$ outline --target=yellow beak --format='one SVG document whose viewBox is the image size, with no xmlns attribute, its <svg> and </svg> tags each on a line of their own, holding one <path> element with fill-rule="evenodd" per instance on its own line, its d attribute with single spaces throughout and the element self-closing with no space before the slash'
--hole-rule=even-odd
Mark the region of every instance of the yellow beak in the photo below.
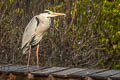
<svg viewBox="0 0 120 80">
<path fill-rule="evenodd" d="M 65 16 L 65 14 L 63 13 L 59 13 L 53 12 L 52 15 L 61 16 Z"/>
</svg>

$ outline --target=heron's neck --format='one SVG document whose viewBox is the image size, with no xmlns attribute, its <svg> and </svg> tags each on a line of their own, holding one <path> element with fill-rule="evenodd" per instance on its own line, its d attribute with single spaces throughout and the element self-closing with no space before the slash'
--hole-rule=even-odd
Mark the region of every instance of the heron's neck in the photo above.
<svg viewBox="0 0 120 80">
<path fill-rule="evenodd" d="M 51 18 L 43 17 L 44 16 L 39 16 L 40 22 L 42 23 L 46 23 L 44 24 L 48 23 L 51 23 Z"/>
</svg>

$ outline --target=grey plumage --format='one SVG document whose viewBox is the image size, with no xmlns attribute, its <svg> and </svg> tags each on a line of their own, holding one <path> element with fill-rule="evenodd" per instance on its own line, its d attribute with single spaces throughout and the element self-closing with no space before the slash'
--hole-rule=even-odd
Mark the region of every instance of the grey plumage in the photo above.
<svg viewBox="0 0 120 80">
<path fill-rule="evenodd" d="M 33 46 L 39 43 L 39 42 L 42 38 L 44 34 L 44 33 L 50 26 L 50 22 L 51 24 L 50 18 L 46 19 L 43 17 L 42 19 L 42 16 L 38 15 L 36 16 L 34 16 L 25 29 L 22 40 L 22 44 L 21 48 L 23 52 L 24 55 L 29 49 L 30 44 L 32 46 Z M 44 22 L 43 20 L 44 18 Z"/>
<path fill-rule="evenodd" d="M 26 54 L 28 52 L 29 48 L 29 46 L 34 46 L 38 44 L 39 44 L 39 43 L 47 30 L 50 26 L 51 22 L 51 17 L 59 16 L 60 15 L 65 15 L 63 13 L 59 14 L 61 13 L 53 13 L 52 11 L 46 10 L 45 9 L 44 13 L 42 13 L 39 15 L 34 16 L 28 24 L 25 29 L 24 32 L 22 40 L 22 43 L 21 48 L 23 52 L 23 54 Z"/>
</svg>

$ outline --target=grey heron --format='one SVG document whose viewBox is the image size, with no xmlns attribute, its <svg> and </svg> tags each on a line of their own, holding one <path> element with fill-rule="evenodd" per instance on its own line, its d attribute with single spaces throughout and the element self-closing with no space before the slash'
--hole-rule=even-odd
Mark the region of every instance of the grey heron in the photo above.
<svg viewBox="0 0 120 80">
<path fill-rule="evenodd" d="M 49 10 L 44 10 L 44 12 L 39 14 L 39 15 L 34 16 L 30 21 L 26 27 L 24 31 L 22 39 L 22 43 L 21 47 L 23 54 L 29 53 L 28 54 L 28 59 L 27 66 L 29 66 L 29 62 L 31 54 L 31 50 L 32 46 L 37 46 L 36 51 L 37 62 L 37 66 L 39 66 L 39 59 L 38 55 L 39 47 L 39 43 L 47 30 L 50 26 L 51 22 L 51 17 L 62 16 L 66 15 L 63 13 L 59 13 L 53 12 Z"/>
</svg>

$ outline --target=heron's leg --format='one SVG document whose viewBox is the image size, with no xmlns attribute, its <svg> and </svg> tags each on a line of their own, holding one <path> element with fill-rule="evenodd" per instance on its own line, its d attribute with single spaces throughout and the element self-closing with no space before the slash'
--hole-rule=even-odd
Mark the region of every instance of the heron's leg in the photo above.
<svg viewBox="0 0 120 80">
<path fill-rule="evenodd" d="M 31 44 L 30 46 L 28 56 L 27 68 L 28 71 L 29 69 L 29 65 L 31 53 Z"/>
<path fill-rule="evenodd" d="M 39 58 L 38 54 L 39 50 L 39 45 L 38 43 L 36 51 L 37 62 L 37 66 L 39 69 Z"/>
</svg>

